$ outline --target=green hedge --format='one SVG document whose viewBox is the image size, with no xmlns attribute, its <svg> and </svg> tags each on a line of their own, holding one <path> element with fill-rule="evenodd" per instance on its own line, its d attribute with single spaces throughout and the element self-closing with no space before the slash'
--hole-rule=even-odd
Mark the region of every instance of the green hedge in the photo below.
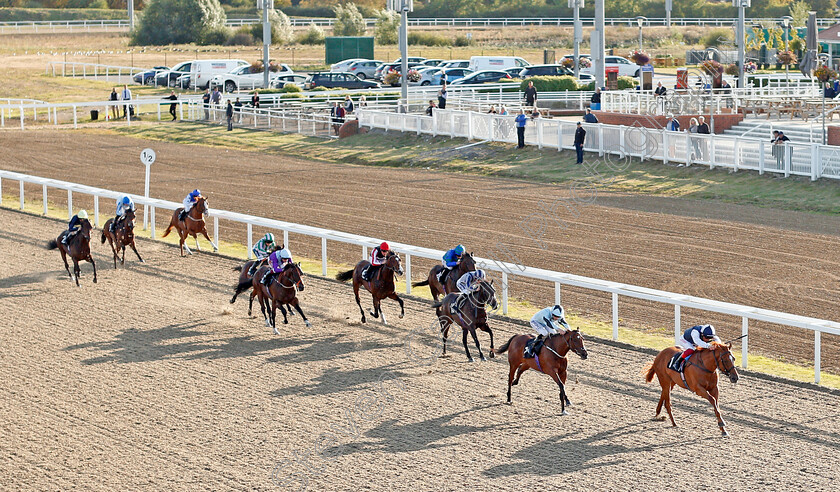
<svg viewBox="0 0 840 492">
<path fill-rule="evenodd" d="M 37 8 L 0 8 L 0 22 L 29 21 L 81 20 L 94 20 L 127 19 L 127 12 L 123 9 L 93 9 L 89 8 L 71 9 L 67 8 L 61 9 Z"/>
</svg>

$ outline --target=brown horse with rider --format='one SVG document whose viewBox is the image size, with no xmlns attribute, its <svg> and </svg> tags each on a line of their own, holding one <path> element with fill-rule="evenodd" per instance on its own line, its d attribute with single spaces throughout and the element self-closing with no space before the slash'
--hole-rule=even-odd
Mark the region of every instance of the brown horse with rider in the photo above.
<svg viewBox="0 0 840 492">
<path fill-rule="evenodd" d="M 482 353 L 476 330 L 479 329 L 486 332 L 490 335 L 490 349 L 489 356 L 494 358 L 494 342 L 493 333 L 487 322 L 486 305 L 497 310 L 498 304 L 492 282 L 481 281 L 478 285 L 478 291 L 465 295 L 466 299 L 459 299 L 459 294 L 452 293 L 448 294 L 440 301 L 434 303 L 441 328 L 443 344 L 443 355 L 446 355 L 446 343 L 450 327 L 456 322 L 462 329 L 463 335 L 463 343 L 469 362 L 473 362 L 467 343 L 467 333 L 471 334 L 482 361 L 487 360 Z"/>
<path fill-rule="evenodd" d="M 443 284 L 439 279 L 439 275 L 447 268 L 439 264 L 432 267 L 426 280 L 413 283 L 412 286 L 416 287 L 428 285 L 435 301 L 438 301 L 439 296 L 444 296 L 453 292 L 458 292 L 456 285 L 459 278 L 468 272 L 476 270 L 476 264 L 471 253 L 464 253 L 461 258 L 456 268 L 446 274 Z"/>
<path fill-rule="evenodd" d="M 104 225 L 100 240 L 103 245 L 107 239 L 112 249 L 115 270 L 117 267 L 117 261 L 119 257 L 119 252 L 122 251 L 122 256 L 119 260 L 120 264 L 124 265 L 126 246 L 130 246 L 137 256 L 140 263 L 145 263 L 136 248 L 134 232 L 135 218 L 135 212 L 129 209 L 117 223 L 112 226 L 114 219 L 109 219 Z"/>
<path fill-rule="evenodd" d="M 206 227 L 204 216 L 208 213 L 209 209 L 206 198 L 199 195 L 187 214 L 182 218 L 183 207 L 179 207 L 173 212 L 170 223 L 162 237 L 166 237 L 174 227 L 180 236 L 179 242 L 180 246 L 181 256 L 184 256 L 184 248 L 192 256 L 192 252 L 185 242 L 190 235 L 195 239 L 196 248 L 201 251 L 200 246 L 196 235 L 201 234 L 211 243 L 214 251 L 218 251 L 218 247 L 209 237 Z"/>
<path fill-rule="evenodd" d="M 303 274 L 299 263 L 289 263 L 281 272 L 273 277 L 266 285 L 262 283 L 263 278 L 271 272 L 270 267 L 261 267 L 249 282 L 253 289 L 251 296 L 251 303 L 255 295 L 258 299 L 267 326 L 273 327 L 275 334 L 280 334 L 276 326 L 276 311 L 279 306 L 284 317 L 283 324 L 288 324 L 287 312 L 284 305 L 294 307 L 301 316 L 306 326 L 311 327 L 310 323 L 300 307 L 299 301 L 296 296 L 296 291 L 303 291 L 305 287 L 302 278 Z M 289 307 L 289 313 L 291 313 L 291 307 Z M 269 309 L 269 300 L 271 304 Z"/>
<path fill-rule="evenodd" d="M 352 279 L 355 298 L 361 313 L 361 322 L 366 324 L 366 316 L 359 297 L 359 291 L 362 286 L 371 293 L 373 302 L 373 310 L 369 313 L 377 319 L 381 312 L 383 324 L 387 324 L 386 317 L 380 306 L 382 300 L 386 298 L 394 299 L 399 303 L 401 310 L 399 318 L 403 318 L 405 313 L 403 300 L 395 293 L 395 275 L 403 275 L 400 256 L 392 251 L 386 252 L 384 264 L 379 267 L 369 280 L 365 280 L 362 275 L 364 270 L 371 266 L 371 261 L 361 260 L 354 269 L 337 274 L 335 279 L 344 282 Z"/>
<path fill-rule="evenodd" d="M 79 229 L 65 243 L 64 239 L 71 231 L 64 231 L 54 240 L 49 241 L 47 245 L 48 250 L 59 249 L 62 258 L 71 280 L 75 280 L 76 286 L 80 288 L 79 277 L 81 272 L 79 264 L 79 261 L 88 261 L 93 266 L 93 282 L 97 284 L 97 275 L 95 263 L 91 255 L 90 248 L 91 231 L 93 227 L 87 217 L 86 212 L 82 210 L 74 218 L 74 220 L 78 219 Z M 74 267 L 71 273 L 67 259 L 68 254 L 72 260 Z"/>
</svg>

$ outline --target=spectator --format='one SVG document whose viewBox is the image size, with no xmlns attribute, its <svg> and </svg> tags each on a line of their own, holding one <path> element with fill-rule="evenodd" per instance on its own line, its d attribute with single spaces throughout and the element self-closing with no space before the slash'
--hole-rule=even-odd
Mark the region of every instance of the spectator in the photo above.
<svg viewBox="0 0 840 492">
<path fill-rule="evenodd" d="M 432 116 L 433 112 L 437 107 L 435 104 L 434 100 L 429 100 L 429 106 L 426 108 L 426 112 L 425 110 L 427 116 Z"/>
<path fill-rule="evenodd" d="M 576 164 L 583 164 L 583 146 L 585 142 L 586 132 L 582 127 L 581 122 L 577 122 L 577 127 L 575 132 L 574 145 L 576 152 Z"/>
<path fill-rule="evenodd" d="M 227 131 L 232 131 L 233 125 L 232 121 L 233 119 L 233 107 L 230 99 L 228 99 L 225 114 L 227 122 Z"/>
<path fill-rule="evenodd" d="M 494 105 L 491 105 L 489 110 L 488 113 L 489 114 L 497 114 L 497 111 Z"/>
<path fill-rule="evenodd" d="M 500 107 L 499 114 L 504 116 L 509 114 L 505 106 L 503 105 Z"/>
<path fill-rule="evenodd" d="M 771 151 L 772 155 L 776 160 L 777 169 L 782 169 L 782 157 L 783 151 L 779 139 L 779 131 L 773 130 L 771 140 L 772 147 Z"/>
<path fill-rule="evenodd" d="M 519 114 L 515 117 L 515 122 L 517 130 L 518 143 L 517 148 L 524 148 L 525 144 L 525 129 L 528 119 L 524 112 L 524 109 L 520 109 Z"/>
<path fill-rule="evenodd" d="M 253 96 L 252 94 L 251 103 L 252 107 L 256 109 L 260 107 L 260 101 L 259 92 L 255 89 Z"/>
<path fill-rule="evenodd" d="M 598 123 L 598 120 L 596 116 L 592 113 L 590 108 L 587 108 L 585 114 L 583 118 L 583 121 L 589 123 Z"/>
<path fill-rule="evenodd" d="M 216 87 L 215 87 L 212 93 L 211 99 L 212 103 L 216 106 L 221 106 L 222 102 L 222 96 L 218 86 Z"/>
<path fill-rule="evenodd" d="M 666 87 L 663 86 L 661 82 L 658 82 L 657 87 L 654 92 L 655 97 L 662 97 L 666 95 L 667 91 Z"/>
<path fill-rule="evenodd" d="M 688 167 L 693 161 L 701 159 L 702 155 L 700 148 L 700 140 L 697 136 L 699 126 L 697 118 L 691 118 L 689 127 L 688 132 L 690 133 L 689 138 L 691 142 L 692 146 L 692 153 L 689 157 L 687 164 Z"/>
<path fill-rule="evenodd" d="M 344 121 L 345 114 L 344 107 L 337 102 L 334 102 L 331 111 L 331 117 L 335 134 L 338 135 L 340 128 Z"/>
<path fill-rule="evenodd" d="M 115 103 L 111 105 L 111 110 L 113 119 L 117 119 L 119 116 L 119 109 L 118 104 Z M 109 100 L 112 101 L 118 101 L 119 97 L 114 86 L 110 95 Z"/>
<path fill-rule="evenodd" d="M 204 109 L 204 119 L 209 121 L 210 117 L 209 110 L 210 106 L 211 96 L 210 90 L 211 89 L 207 88 L 202 96 L 202 100 Z"/>
<path fill-rule="evenodd" d="M 783 169 L 791 161 L 792 155 L 792 146 L 787 145 L 787 150 L 785 147 L 785 143 L 791 140 L 785 135 L 784 135 L 783 131 L 778 131 L 777 143 L 780 147 L 779 148 L 779 157 L 777 161 L 780 165 L 779 169 Z"/>
<path fill-rule="evenodd" d="M 668 114 L 669 121 L 666 125 L 666 130 L 670 131 L 674 131 L 676 132 L 680 130 L 680 124 L 677 118 L 671 113 Z"/>
<path fill-rule="evenodd" d="M 824 84 L 824 97 L 827 99 L 833 99 L 836 95 L 836 94 L 832 85 L 829 81 Z"/>
<path fill-rule="evenodd" d="M 125 84 L 122 93 L 122 101 L 129 101 L 133 98 L 131 92 L 128 88 Z M 123 116 L 125 117 L 129 114 L 133 115 L 133 109 L 126 103 L 123 107 Z"/>
<path fill-rule="evenodd" d="M 597 111 L 601 109 L 601 91 L 600 87 L 596 87 L 595 92 L 591 97 L 591 101 L 590 108 Z"/>
<path fill-rule="evenodd" d="M 346 95 L 345 97 L 344 106 L 345 112 L 348 114 L 353 113 L 354 109 L 354 105 L 350 95 Z"/>
<path fill-rule="evenodd" d="M 535 106 L 530 116 L 532 120 L 540 117 L 540 113 L 538 109 Z"/>
<path fill-rule="evenodd" d="M 524 92 L 526 107 L 535 107 L 537 98 L 537 91 L 534 86 L 533 81 L 529 81 L 528 86 Z"/>
<path fill-rule="evenodd" d="M 443 109 L 446 107 L 447 95 L 446 83 L 444 82 L 439 92 L 438 97 L 438 108 Z"/>
<path fill-rule="evenodd" d="M 173 89 L 169 97 L 164 98 L 174 101 L 170 103 L 169 112 L 170 113 L 172 117 L 172 121 L 175 121 L 177 119 L 176 114 L 177 100 L 178 98 Z"/>
<path fill-rule="evenodd" d="M 361 95 L 359 101 L 358 106 L 361 107 L 365 107 L 367 106 L 366 97 L 363 95 Z"/>
<path fill-rule="evenodd" d="M 701 135 L 709 135 L 711 134 L 709 125 L 705 121 L 705 117 L 700 115 L 699 119 L 699 123 L 697 133 Z M 702 152 L 699 156 L 700 159 L 706 158 L 707 152 L 707 138 L 701 139 L 701 146 Z"/>
<path fill-rule="evenodd" d="M 243 103 L 241 102 L 239 97 L 237 97 L 233 105 L 234 107 L 234 112 L 236 113 L 237 117 L 237 123 L 242 123 L 242 109 Z"/>
</svg>

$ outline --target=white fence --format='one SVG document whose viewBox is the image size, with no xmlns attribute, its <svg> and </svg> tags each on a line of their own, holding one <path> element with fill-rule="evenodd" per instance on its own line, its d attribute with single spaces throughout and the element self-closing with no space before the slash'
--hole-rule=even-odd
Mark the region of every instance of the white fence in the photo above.
<svg viewBox="0 0 840 492">
<path fill-rule="evenodd" d="M 821 333 L 840 335 L 840 323 L 696 297 L 592 278 L 524 266 L 496 259 L 475 258 L 485 269 L 501 273 L 502 279 L 501 289 L 502 313 L 507 314 L 509 277 L 521 277 L 548 282 L 554 289 L 556 303 L 560 303 L 562 286 L 571 286 L 608 293 L 612 295 L 612 337 L 618 341 L 619 311 L 619 296 L 652 301 L 674 306 L 674 332 L 675 340 L 682 334 L 681 313 L 682 307 L 735 316 L 742 318 L 742 335 L 749 335 L 749 319 L 814 331 L 814 381 L 819 384 L 821 371 Z M 208 217 L 212 218 L 214 243 L 219 244 L 219 219 L 245 224 L 247 229 L 245 240 L 249 254 L 253 244 L 253 227 L 283 232 L 283 244 L 289 245 L 289 233 L 321 238 L 321 274 L 327 276 L 328 240 L 362 247 L 362 258 L 366 258 L 368 249 L 380 243 L 381 239 L 313 227 L 222 210 L 211 210 Z M 109 205 L 126 194 L 73 183 L 0 170 L 0 204 L 2 199 L 3 179 L 19 182 L 19 207 L 25 209 L 24 183 L 28 183 L 42 186 L 43 214 L 47 214 L 48 188 L 66 190 L 68 194 L 68 217 L 74 213 L 73 193 L 94 196 L 94 225 L 99 226 L 100 221 L 99 206 L 100 197 L 110 199 Z M 406 293 L 411 293 L 411 261 L 414 256 L 438 261 L 442 256 L 443 251 L 389 241 L 392 249 L 405 255 Z M 175 210 L 181 203 L 130 195 L 137 204 L 148 208 L 151 238 L 156 239 L 155 216 L 158 209 Z M 748 361 L 748 336 L 742 339 L 742 366 L 746 369 Z M 229 237 L 227 241 L 238 241 Z"/>
<path fill-rule="evenodd" d="M 821 178 L 840 179 L 840 147 L 810 143 L 796 143 L 786 142 L 784 146 L 774 146 L 766 139 L 715 134 L 703 135 L 634 126 L 583 124 L 587 134 L 583 150 L 605 154 L 682 163 L 687 165 L 698 164 L 735 170 L 741 169 L 782 174 L 786 177 L 792 174 L 806 176 L 814 180 Z M 498 142 L 517 143 L 517 136 L 513 115 L 506 116 L 455 110 L 437 110 L 430 116 L 361 109 L 358 113 L 360 126 L 392 130 Z M 538 118 L 527 123 L 525 137 L 526 144 L 559 149 L 574 149 L 575 122 L 545 118 Z M 642 122 L 645 116 L 638 116 Z"/>
</svg>

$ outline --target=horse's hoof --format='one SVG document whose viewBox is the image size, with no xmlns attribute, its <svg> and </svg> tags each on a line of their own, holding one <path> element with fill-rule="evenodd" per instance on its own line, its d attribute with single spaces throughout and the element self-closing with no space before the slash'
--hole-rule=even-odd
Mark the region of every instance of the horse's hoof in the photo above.
<svg viewBox="0 0 840 492">
<path fill-rule="evenodd" d="M 288 320 L 284 320 L 283 322 L 284 324 L 288 324 L 289 323 Z"/>
<path fill-rule="evenodd" d="M 721 436 L 724 437 L 730 437 L 729 431 L 723 430 Z"/>
<path fill-rule="evenodd" d="M 307 327 L 311 327 L 311 323 L 307 320 L 305 320 L 305 326 Z"/>
<path fill-rule="evenodd" d="M 399 319 L 403 319 L 404 317 L 403 313 L 402 315 L 401 313 L 398 317 Z"/>
<path fill-rule="evenodd" d="M 560 415 L 562 416 L 566 416 L 569 415 L 568 411 L 564 410 L 563 410 Z"/>
<path fill-rule="evenodd" d="M 566 407 L 570 407 L 573 406 L 572 402 L 568 401 L 566 403 Z"/>
<path fill-rule="evenodd" d="M 140 263 L 146 263 L 144 259 L 143 261 L 141 258 Z"/>
<path fill-rule="evenodd" d="M 275 326 L 274 330 L 274 334 L 276 335 L 280 335 L 281 334 Z"/>
<path fill-rule="evenodd" d="M 97 283 L 97 279 L 95 277 L 93 280 L 93 283 Z"/>
<path fill-rule="evenodd" d="M 486 362 L 487 360 L 487 358 L 486 357 L 482 355 L 481 357 L 481 361 L 482 361 Z"/>
<path fill-rule="evenodd" d="M 235 303 L 236 298 L 232 298 L 229 302 L 232 304 Z"/>
<path fill-rule="evenodd" d="M 656 416 L 651 420 L 656 421 L 665 421 L 666 419 L 666 417 L 664 416 Z"/>
<path fill-rule="evenodd" d="M 271 327 L 271 323 L 267 320 L 265 322 L 265 326 L 267 327 Z"/>
<path fill-rule="evenodd" d="M 472 363 L 473 361 L 474 363 L 474 359 L 471 357 L 469 357 L 468 360 L 468 362 Z"/>
<path fill-rule="evenodd" d="M 362 324 L 366 323 L 366 319 L 364 318 L 362 318 L 361 321 L 361 323 L 364 323 Z"/>
</svg>

